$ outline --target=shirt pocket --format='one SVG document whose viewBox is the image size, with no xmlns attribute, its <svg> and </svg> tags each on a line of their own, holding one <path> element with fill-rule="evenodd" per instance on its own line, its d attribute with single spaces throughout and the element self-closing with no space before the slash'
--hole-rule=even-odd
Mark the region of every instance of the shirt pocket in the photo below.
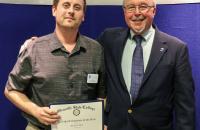
<svg viewBox="0 0 200 130">
<path fill-rule="evenodd" d="M 88 74 L 96 74 L 92 72 L 88 72 L 84 71 L 83 73 L 82 71 L 82 78 L 83 76 L 82 80 L 83 78 L 82 83 L 82 85 L 83 89 L 82 87 L 83 93 L 88 95 L 88 99 L 96 99 L 97 97 L 97 88 L 98 82 L 96 83 L 88 83 L 87 81 L 89 77 L 88 78 Z"/>
</svg>

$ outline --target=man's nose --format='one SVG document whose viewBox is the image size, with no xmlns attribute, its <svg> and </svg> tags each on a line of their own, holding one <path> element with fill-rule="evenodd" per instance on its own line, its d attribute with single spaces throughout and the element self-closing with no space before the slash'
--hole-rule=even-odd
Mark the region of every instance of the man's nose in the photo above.
<svg viewBox="0 0 200 130">
<path fill-rule="evenodd" d="M 141 12 L 138 6 L 136 6 L 135 10 L 135 14 L 141 14 Z"/>
<path fill-rule="evenodd" d="M 73 6 L 71 6 L 67 9 L 68 11 L 68 13 L 74 13 L 74 9 Z"/>
</svg>

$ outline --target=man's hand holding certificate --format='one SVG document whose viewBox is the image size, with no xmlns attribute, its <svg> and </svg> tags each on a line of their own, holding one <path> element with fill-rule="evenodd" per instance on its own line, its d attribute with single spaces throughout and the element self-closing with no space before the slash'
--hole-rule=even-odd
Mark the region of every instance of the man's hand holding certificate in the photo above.
<svg viewBox="0 0 200 130">
<path fill-rule="evenodd" d="M 95 101 L 93 102 L 75 103 L 65 104 L 61 104 L 51 105 L 50 107 L 58 112 L 58 115 L 62 118 L 55 124 L 51 125 L 51 129 L 54 130 L 103 130 L 103 101 Z"/>
</svg>

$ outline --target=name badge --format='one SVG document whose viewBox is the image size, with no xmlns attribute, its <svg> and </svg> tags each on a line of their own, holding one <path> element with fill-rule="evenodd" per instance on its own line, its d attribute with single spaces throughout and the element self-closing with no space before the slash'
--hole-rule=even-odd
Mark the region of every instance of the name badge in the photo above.
<svg viewBox="0 0 200 130">
<path fill-rule="evenodd" d="M 98 83 L 98 79 L 99 75 L 97 74 L 88 74 L 87 79 L 87 83 Z"/>
</svg>

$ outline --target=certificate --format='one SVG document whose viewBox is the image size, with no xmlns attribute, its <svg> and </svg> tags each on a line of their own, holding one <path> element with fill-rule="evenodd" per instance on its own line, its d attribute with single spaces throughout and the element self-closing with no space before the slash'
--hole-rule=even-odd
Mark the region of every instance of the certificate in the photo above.
<svg viewBox="0 0 200 130">
<path fill-rule="evenodd" d="M 51 108 L 57 111 L 61 118 L 56 124 L 52 124 L 51 126 L 51 130 L 103 130 L 103 101 L 94 101 L 90 102 L 85 102 L 61 104 L 50 105 L 50 109 Z"/>
</svg>

